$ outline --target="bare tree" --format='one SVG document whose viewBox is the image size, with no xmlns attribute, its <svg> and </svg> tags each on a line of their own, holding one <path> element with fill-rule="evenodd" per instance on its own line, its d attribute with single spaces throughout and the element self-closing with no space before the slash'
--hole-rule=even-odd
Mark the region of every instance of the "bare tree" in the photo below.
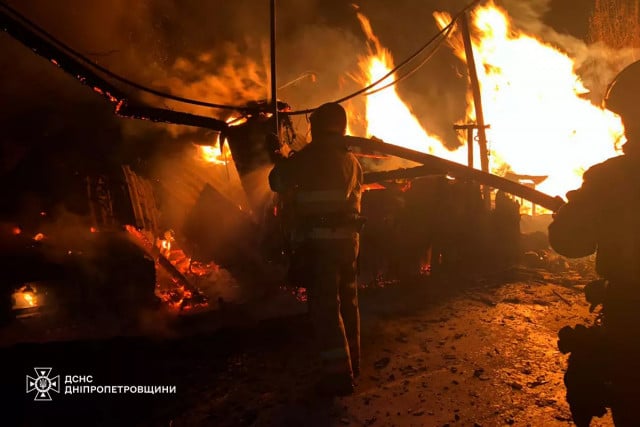
<svg viewBox="0 0 640 427">
<path fill-rule="evenodd" d="M 589 36 L 590 41 L 595 42 L 602 42 L 615 49 L 632 48 L 640 48 L 640 0 L 595 0 L 595 4 L 594 11 L 590 19 Z"/>
</svg>

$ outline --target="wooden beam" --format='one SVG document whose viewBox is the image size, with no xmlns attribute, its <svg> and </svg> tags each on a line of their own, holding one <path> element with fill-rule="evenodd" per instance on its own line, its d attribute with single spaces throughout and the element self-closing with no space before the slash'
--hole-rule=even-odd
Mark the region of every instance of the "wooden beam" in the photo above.
<svg viewBox="0 0 640 427">
<path fill-rule="evenodd" d="M 466 11 L 460 20 L 467 64 L 469 71 L 469 81 L 472 92 L 478 132 L 478 141 L 480 149 L 480 160 L 481 170 L 488 173 L 489 171 L 489 161 L 484 116 L 482 105 L 481 94 L 473 50 L 468 21 L 468 14 Z M 490 206 L 490 190 L 487 188 L 483 188 L 483 196 L 487 205 Z"/>
<path fill-rule="evenodd" d="M 445 174 L 455 178 L 472 180 L 489 187 L 497 188 L 511 194 L 533 202 L 552 211 L 557 211 L 564 203 L 563 198 L 551 196 L 521 184 L 493 174 L 465 166 L 461 164 L 424 153 L 376 140 L 359 137 L 347 136 L 347 146 L 356 147 L 367 153 L 379 153 L 406 159 L 424 165 L 421 169 L 416 168 L 410 169 L 414 177 L 436 174 Z M 395 179 L 390 172 L 385 179 Z M 395 172 L 401 174 L 406 172 L 406 170 L 400 170 Z M 378 175 L 378 180 L 383 180 L 382 175 Z"/>
</svg>

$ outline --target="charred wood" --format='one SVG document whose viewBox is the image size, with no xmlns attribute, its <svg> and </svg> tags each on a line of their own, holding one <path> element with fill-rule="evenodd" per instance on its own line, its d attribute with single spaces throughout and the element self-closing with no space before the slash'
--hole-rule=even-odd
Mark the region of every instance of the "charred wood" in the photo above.
<svg viewBox="0 0 640 427">
<path fill-rule="evenodd" d="M 29 48 L 40 56 L 46 59 L 83 84 L 87 85 L 110 102 L 116 105 L 115 112 L 120 116 L 130 118 L 200 127 L 220 131 L 227 129 L 227 124 L 223 121 L 212 118 L 174 111 L 167 109 L 157 108 L 140 105 L 129 105 L 129 96 L 107 81 L 97 73 L 88 68 L 70 54 L 65 52 L 41 35 L 33 31 L 14 17 L 10 16 L 5 10 L 0 9 L 0 28 L 15 39 Z"/>
<path fill-rule="evenodd" d="M 167 109 L 137 105 L 129 105 L 126 101 L 117 105 L 115 112 L 118 116 L 126 118 L 145 120 L 160 123 L 178 124 L 208 129 L 221 132 L 227 129 L 227 124 L 223 121 L 210 117 L 201 116 Z"/>
<path fill-rule="evenodd" d="M 377 152 L 413 161 L 424 165 L 425 175 L 434 174 L 445 174 L 457 178 L 470 180 L 499 189 L 511 194 L 533 202 L 552 211 L 557 211 L 564 203 L 563 199 L 545 194 L 534 189 L 495 175 L 471 168 L 457 163 L 424 153 L 376 140 L 350 136 L 348 144 L 352 147 L 358 147 L 368 152 Z M 393 179 L 390 173 L 386 179 Z M 418 174 L 417 169 L 414 173 Z"/>
<path fill-rule="evenodd" d="M 134 239 L 135 243 L 157 262 L 159 266 L 165 270 L 171 277 L 177 285 L 182 287 L 186 290 L 190 292 L 195 296 L 203 298 L 204 297 L 198 289 L 190 283 L 186 277 L 163 255 L 160 252 L 156 246 L 146 237 L 144 233 L 130 225 L 125 228 Z"/>
</svg>

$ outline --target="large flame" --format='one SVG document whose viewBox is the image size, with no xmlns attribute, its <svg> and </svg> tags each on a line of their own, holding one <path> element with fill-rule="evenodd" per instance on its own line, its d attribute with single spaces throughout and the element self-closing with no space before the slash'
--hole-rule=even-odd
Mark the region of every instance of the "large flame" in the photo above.
<svg viewBox="0 0 640 427">
<path fill-rule="evenodd" d="M 582 97 L 587 91 L 575 71 L 574 62 L 568 55 L 551 46 L 513 28 L 505 11 L 491 3 L 475 10 L 472 16 L 472 24 L 478 35 L 472 42 L 481 91 L 485 120 L 491 127 L 487 132 L 493 172 L 509 170 L 517 174 L 548 176 L 537 188 L 552 195 L 563 195 L 569 190 L 580 186 L 582 174 L 588 167 L 618 154 L 616 147 L 623 135 L 623 127 L 618 116 L 609 111 L 601 109 Z M 457 56 L 466 61 L 463 45 L 454 41 L 452 45 Z M 451 19 L 446 13 L 435 13 L 439 26 L 444 26 Z M 469 121 L 475 121 L 474 109 L 470 107 L 466 116 Z"/>
<path fill-rule="evenodd" d="M 411 110 L 401 99 L 398 95 L 394 85 L 366 96 L 366 130 L 367 136 L 374 136 L 387 142 L 459 162 L 464 163 L 466 156 L 464 150 L 450 151 L 446 149 L 438 138 L 428 133 L 413 114 Z M 366 85 L 370 85 L 386 76 L 394 67 L 393 59 L 391 53 L 381 45 L 379 40 L 375 35 L 367 18 L 359 12 L 358 14 L 361 25 L 370 42 L 370 55 L 360 58 L 359 65 L 366 78 Z M 377 89 L 394 81 L 396 75 L 392 74 L 379 84 Z"/>
<path fill-rule="evenodd" d="M 618 150 L 624 131 L 618 116 L 593 104 L 583 96 L 587 91 L 575 70 L 574 61 L 566 54 L 554 47 L 513 28 L 506 13 L 491 2 L 473 12 L 473 25 L 476 36 L 473 41 L 485 119 L 490 128 L 487 132 L 490 156 L 490 168 L 493 173 L 503 175 L 509 172 L 519 175 L 549 177 L 537 186 L 539 190 L 554 195 L 562 195 L 580 185 L 583 172 L 592 165 L 619 154 Z M 448 151 L 437 138 L 426 131 L 392 86 L 366 97 L 367 135 L 379 137 L 387 142 L 424 152 L 464 164 L 467 160 L 467 150 L 464 146 L 455 151 Z M 369 55 L 360 59 L 360 66 L 369 85 L 385 75 L 393 68 L 393 59 L 374 34 L 368 20 L 358 13 L 362 28 L 371 43 Z M 466 61 L 463 44 L 459 38 L 453 38 L 450 44 L 458 57 Z M 475 117 L 470 90 L 466 123 L 475 123 Z M 436 13 L 435 17 L 441 27 L 449 23 L 452 17 L 445 13 Z M 395 79 L 392 74 L 377 87 L 386 85 Z M 474 158 L 479 159 L 479 148 L 474 146 Z"/>
</svg>

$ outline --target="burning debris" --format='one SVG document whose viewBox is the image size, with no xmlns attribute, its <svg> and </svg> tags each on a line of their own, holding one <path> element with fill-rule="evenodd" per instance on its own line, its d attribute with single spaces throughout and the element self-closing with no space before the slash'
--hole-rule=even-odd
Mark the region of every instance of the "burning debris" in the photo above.
<svg viewBox="0 0 640 427">
<path fill-rule="evenodd" d="M 16 310 L 22 313 L 31 311 L 44 303 L 44 295 L 38 291 L 36 284 L 27 283 L 27 284 L 17 289 L 12 295 L 13 303 L 13 310 Z"/>
<path fill-rule="evenodd" d="M 535 190 L 561 194 L 576 185 L 586 167 L 616 154 L 615 146 L 623 131 L 618 117 L 584 99 L 586 90 L 568 54 L 513 27 L 506 12 L 490 2 L 473 9 L 470 32 L 487 125 L 476 124 L 478 112 L 469 104 L 463 123 L 455 126 L 468 131 L 459 148 L 450 150 L 441 135 L 428 131 L 434 125 L 416 116 L 413 108 L 402 100 L 394 85 L 414 72 L 396 73 L 392 54 L 381 44 L 365 14 L 356 13 L 370 50 L 359 58 L 359 82 L 370 86 L 364 103 L 348 103 L 351 130 L 377 140 L 354 140 L 353 149 L 366 167 L 369 192 L 364 196 L 370 220 L 364 233 L 365 273 L 378 282 L 415 275 L 429 276 L 466 268 L 502 267 L 517 262 L 520 245 L 519 214 L 529 209 L 509 198 L 508 193 L 553 211 L 563 202 Z M 216 55 L 175 58 L 172 69 L 181 77 L 161 79 L 158 84 L 170 86 L 168 94 L 142 87 L 142 101 L 120 89 L 127 81 L 41 32 L 35 31 L 30 22 L 7 6 L 0 17 L 6 31 L 111 101 L 118 116 L 171 123 L 170 134 L 183 144 L 175 151 L 195 153 L 204 178 L 180 173 L 175 169 L 196 169 L 193 163 L 174 164 L 175 157 L 167 156 L 162 166 L 172 171 L 166 175 L 148 164 L 120 161 L 106 173 L 81 172 L 87 205 L 85 230 L 90 229 L 89 241 L 112 241 L 95 246 L 106 252 L 94 256 L 93 251 L 65 248 L 65 253 L 80 265 L 92 251 L 92 268 L 122 270 L 98 281 L 104 293 L 114 280 L 141 281 L 139 286 L 162 300 L 173 310 L 181 312 L 208 307 L 212 300 L 199 284 L 214 281 L 224 270 L 246 288 L 278 289 L 287 279 L 286 208 L 284 200 L 275 200 L 266 185 L 266 175 L 279 155 L 287 156 L 306 142 L 292 120 L 299 114 L 284 102 L 247 101 L 245 97 L 266 97 L 265 75 L 255 61 L 247 60 L 246 67 L 223 60 L 226 76 L 212 76 Z M 468 60 L 457 28 L 446 13 L 436 13 L 436 19 L 443 30 L 423 64 L 447 41 L 460 60 Z M 238 106 L 190 100 L 185 112 L 173 109 L 174 102 L 186 101 L 175 93 L 176 88 L 186 93 L 216 93 Z M 10 231 L 15 237 L 29 235 L 37 245 L 57 244 L 55 235 L 21 224 Z M 225 175 L 230 182 L 232 172 L 242 196 L 232 195 L 218 177 Z M 489 157 L 474 142 L 474 132 L 486 131 Z M 152 95 L 171 99 L 171 107 L 151 107 Z M 176 132 L 175 124 L 207 129 L 200 133 Z M 213 117 L 198 114 L 207 106 L 226 110 Z M 23 282 L 16 283 L 22 303 L 28 304 Z M 474 169 L 473 158 L 480 160 L 483 170 Z M 567 111 L 576 112 L 576 119 L 564 118 Z M 201 78 L 184 79 L 193 71 Z M 213 92 L 202 87 L 215 85 Z"/>
<path fill-rule="evenodd" d="M 219 164 L 226 166 L 231 160 L 231 154 L 228 149 L 228 145 L 222 146 L 227 148 L 220 149 L 221 145 L 219 141 L 213 146 L 205 145 L 198 146 L 199 154 L 199 158 L 208 163 Z"/>
<path fill-rule="evenodd" d="M 479 63 L 477 71 L 485 109 L 485 121 L 491 125 L 487 132 L 490 148 L 491 172 L 504 176 L 506 172 L 523 175 L 543 175 L 548 177 L 536 187 L 552 195 L 562 195 L 580 184 L 582 173 L 590 166 L 618 154 L 623 132 L 622 125 L 618 116 L 591 103 L 584 95 L 588 91 L 577 74 L 575 62 L 559 49 L 532 36 L 513 28 L 507 12 L 490 2 L 473 10 L 473 51 Z M 366 99 L 366 135 L 463 164 L 467 162 L 466 136 L 461 139 L 462 146 L 455 150 L 448 150 L 441 139 L 428 133 L 406 104 L 399 97 L 393 85 L 381 91 L 372 90 Z M 389 74 L 394 65 L 391 55 L 380 43 L 366 17 L 358 13 L 363 29 L 372 46 L 369 55 L 361 57 L 360 65 L 368 85 Z M 454 32 L 447 40 L 454 52 L 462 61 L 466 61 L 464 48 L 459 32 Z M 435 16 L 440 27 L 444 29 L 451 20 L 451 15 L 437 12 Z M 472 103 L 468 103 L 466 122 L 475 123 L 476 119 Z M 380 86 L 391 85 L 399 76 L 391 75 L 381 82 Z M 481 158 L 477 146 L 473 151 L 476 159 Z M 358 128 L 360 122 L 349 125 L 351 129 Z M 362 117 L 360 113 L 352 113 L 349 117 Z M 569 111 L 575 118 L 566 117 Z"/>
<path fill-rule="evenodd" d="M 519 29 L 503 9 L 489 1 L 457 18 L 435 14 L 443 30 L 422 54 L 422 64 L 447 42 L 457 57 L 467 64 L 471 83 L 464 117 L 438 125 L 440 117 L 421 114 L 415 102 L 405 100 L 395 84 L 413 74 L 421 65 L 398 69 L 364 13 L 356 14 L 370 47 L 364 55 L 347 54 L 360 71 L 348 73 L 367 87 L 364 103 L 347 101 L 351 131 L 368 138 L 346 137 L 364 167 L 367 190 L 361 199 L 367 223 L 361 234 L 360 287 L 383 287 L 398 283 L 410 286 L 362 293 L 365 298 L 380 296 L 373 304 L 375 322 L 395 322 L 393 312 L 406 317 L 408 305 L 423 311 L 425 302 L 470 282 L 479 286 L 461 292 L 472 299 L 425 316 L 424 311 L 393 324 L 394 336 L 363 363 L 380 372 L 361 381 L 399 397 L 408 392 L 417 403 L 401 410 L 412 420 L 434 420 L 435 409 L 421 407 L 431 389 L 441 408 L 462 395 L 475 399 L 488 389 L 497 395 L 507 391 L 528 400 L 536 388 L 557 383 L 548 344 L 556 338 L 548 335 L 555 303 L 566 314 L 579 304 L 572 290 L 584 278 L 577 267 L 551 252 L 544 231 L 550 215 L 565 202 L 556 196 L 577 185 L 585 168 L 614 155 L 623 130 L 618 117 L 594 104 L 571 53 Z M 306 143 L 304 113 L 277 99 L 274 67 L 271 101 L 266 101 L 268 74 L 251 59 L 236 63 L 190 46 L 189 52 L 169 56 L 171 76 L 153 82 L 167 92 L 142 87 L 148 94 L 132 96 L 122 89 L 130 85 L 98 60 L 83 61 L 79 53 L 52 41 L 1 7 L 0 23 L 8 32 L 111 102 L 118 116 L 168 123 L 143 149 L 120 143 L 128 138 L 115 133 L 99 151 L 93 144 L 70 162 L 66 160 L 85 142 L 81 137 L 52 148 L 17 178 L 42 168 L 35 180 L 9 179 L 18 195 L 40 189 L 37 203 L 20 203 L 0 228 L 0 269 L 4 274 L 0 310 L 24 318 L 52 306 L 88 324 L 106 312 L 117 319 L 148 315 L 147 324 L 158 318 L 191 328 L 206 316 L 258 318 L 253 307 L 293 304 L 304 311 L 308 293 L 297 285 L 312 272 L 304 262 L 293 266 L 289 243 L 293 205 L 287 195 L 277 199 L 267 188 L 266 174 L 280 156 L 287 158 Z M 242 415 L 243 420 L 269 419 L 253 407 L 289 400 L 272 393 L 288 357 L 306 362 L 308 353 L 269 354 L 275 338 L 283 335 L 298 347 L 307 347 L 308 337 L 296 342 L 293 337 L 307 334 L 287 320 L 288 328 L 221 338 L 219 357 L 200 364 L 198 356 L 214 346 L 196 338 L 191 352 L 173 342 L 151 345 L 153 351 L 104 353 L 133 356 L 133 368 L 152 360 L 171 361 L 174 346 L 191 355 L 185 363 L 213 368 L 185 378 L 184 369 L 172 369 L 185 383 L 224 376 L 212 396 L 225 387 L 213 404 L 232 402 L 239 376 L 252 383 L 240 399 L 259 391 Z M 495 407 L 488 409 L 494 417 L 476 418 L 480 404 L 436 418 L 477 423 L 497 420 Z M 181 95 L 213 95 L 234 105 L 186 99 L 196 104 L 178 108 Z M 262 385 L 252 373 L 274 366 L 278 372 Z M 198 411 L 208 422 L 238 408 Z M 534 400 L 539 409 L 557 406 L 557 401 L 541 394 Z M 59 190 L 49 196 L 40 186 L 45 181 Z M 359 418 L 371 425 L 382 412 Z M 513 354 L 528 364 L 522 368 L 513 364 Z M 365 396 L 363 408 L 381 396 Z M 515 423 L 512 406 L 504 421 Z M 224 75 L 215 76 L 218 58 Z M 246 303 L 239 307 L 226 303 L 230 300 Z M 289 394 L 295 387 L 275 387 Z M 307 92 L 297 97 L 315 101 Z M 134 344 L 146 349 L 143 338 Z M 504 330 L 515 339 L 507 342 Z M 352 416 L 339 419 L 347 425 Z M 444 84 L 440 96 L 450 91 Z"/>
<path fill-rule="evenodd" d="M 170 306 L 171 308 L 179 310 L 188 310 L 195 307 L 206 307 L 207 303 L 206 297 L 196 288 L 190 283 L 185 275 L 191 260 L 180 250 L 175 249 L 171 251 L 171 240 L 158 239 L 157 245 L 152 244 L 147 238 L 143 232 L 130 225 L 124 227 L 130 235 L 134 237 L 136 241 L 155 261 L 156 269 L 164 271 L 169 275 L 171 286 L 163 286 L 156 282 L 156 287 L 155 294 Z"/>
</svg>

